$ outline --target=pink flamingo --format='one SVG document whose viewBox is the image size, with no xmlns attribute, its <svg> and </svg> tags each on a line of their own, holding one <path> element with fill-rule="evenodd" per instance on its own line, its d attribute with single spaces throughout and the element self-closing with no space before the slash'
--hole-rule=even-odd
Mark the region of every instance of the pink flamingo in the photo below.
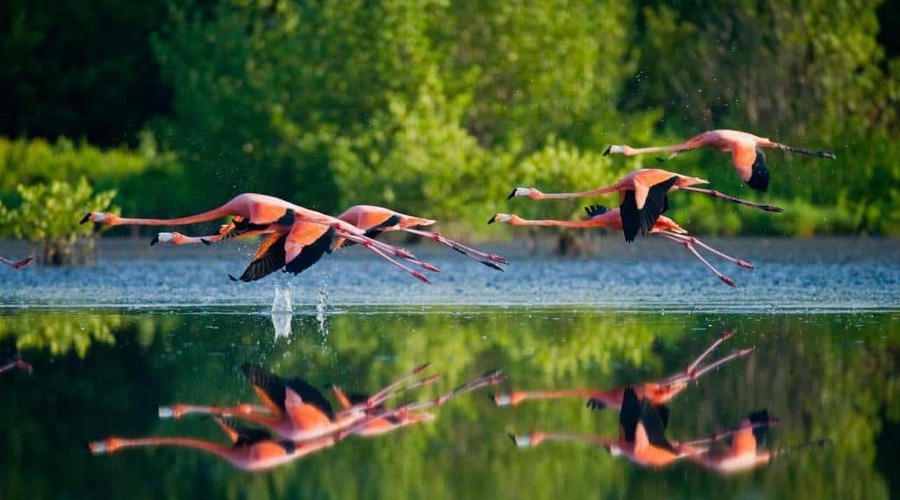
<svg viewBox="0 0 900 500">
<path fill-rule="evenodd" d="M 695 245 L 737 265 L 749 269 L 753 269 L 753 265 L 745 261 L 731 257 L 709 246 L 687 232 L 671 219 L 664 216 L 659 216 L 650 232 L 682 246 L 690 252 L 723 282 L 731 286 L 736 286 L 736 282 L 713 267 L 694 247 Z M 623 230 L 622 221 L 619 209 L 610 210 L 602 206 L 590 206 L 585 209 L 590 218 L 586 220 L 573 221 L 561 220 L 527 220 L 513 214 L 495 214 L 487 223 L 500 222 L 516 226 L 552 226 L 582 228 L 591 228 L 604 227 L 612 229 Z"/>
<path fill-rule="evenodd" d="M 402 270 L 425 282 L 430 282 L 422 273 L 413 270 L 391 258 L 393 256 L 405 259 L 418 264 L 427 270 L 438 271 L 436 267 L 415 260 L 414 256 L 406 250 L 373 240 L 365 235 L 365 231 L 338 219 L 299 206 L 271 196 L 252 193 L 243 193 L 219 207 L 203 213 L 185 217 L 170 219 L 127 218 L 104 212 L 92 212 L 82 218 L 81 223 L 92 221 L 99 224 L 112 226 L 125 225 L 143 225 L 148 226 L 185 225 L 209 221 L 228 216 L 238 216 L 255 231 L 266 232 L 287 233 L 284 244 L 275 246 L 284 248 L 284 262 L 289 263 L 294 261 L 306 245 L 306 240 L 298 242 L 292 238 L 292 233 L 304 223 L 314 223 L 334 227 L 335 234 L 361 245 L 385 259 Z"/>
<path fill-rule="evenodd" d="M 761 191 L 766 191 L 769 184 L 769 172 L 762 148 L 773 148 L 822 158 L 835 159 L 834 153 L 823 151 L 814 151 L 785 145 L 746 132 L 722 129 L 704 132 L 687 140 L 680 144 L 654 147 L 635 148 L 625 145 L 612 145 L 605 150 L 603 155 L 618 154 L 629 156 L 646 153 L 670 153 L 669 159 L 685 151 L 704 147 L 731 152 L 733 164 L 742 180 L 752 188 Z"/>
<path fill-rule="evenodd" d="M 534 188 L 514 188 L 507 199 L 523 196 L 537 200 L 579 198 L 597 196 L 620 191 L 620 196 L 623 231 L 626 241 L 632 241 L 639 231 L 646 235 L 657 219 L 668 207 L 667 193 L 676 190 L 695 192 L 732 202 L 771 212 L 783 212 L 782 208 L 773 205 L 761 204 L 729 196 L 715 190 L 692 187 L 697 184 L 707 184 L 705 180 L 694 177 L 690 177 L 659 169 L 639 169 L 631 172 L 612 185 L 586 191 L 566 193 L 544 193 Z"/>
</svg>

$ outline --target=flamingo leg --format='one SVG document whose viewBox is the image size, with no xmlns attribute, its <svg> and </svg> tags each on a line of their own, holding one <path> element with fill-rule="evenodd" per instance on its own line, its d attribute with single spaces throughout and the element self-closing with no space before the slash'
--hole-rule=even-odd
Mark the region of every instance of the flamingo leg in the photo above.
<svg viewBox="0 0 900 500">
<path fill-rule="evenodd" d="M 500 271 L 505 270 L 496 264 L 509 264 L 507 259 L 497 254 L 481 252 L 458 242 L 451 240 L 436 232 L 407 228 L 404 231 L 424 237 L 429 238 L 437 242 L 445 245 L 487 266 Z"/>
<path fill-rule="evenodd" d="M 363 402 L 342 411 L 342 413 L 364 409 L 370 409 L 375 408 L 395 394 L 405 391 L 409 389 L 430 383 L 435 377 L 429 377 L 405 386 L 403 385 L 411 379 L 420 374 L 431 365 L 428 363 L 424 363 L 408 373 L 397 379 L 370 396 Z"/>
<path fill-rule="evenodd" d="M 720 199 L 747 206 L 770 212 L 783 213 L 784 209 L 777 206 L 765 204 L 761 204 L 727 195 L 716 190 L 706 189 L 687 186 L 678 188 L 680 190 L 701 193 Z"/>
<path fill-rule="evenodd" d="M 400 269 L 410 274 L 414 277 L 426 283 L 430 283 L 429 279 L 422 273 L 414 270 L 403 264 L 395 260 L 384 251 L 369 238 L 349 235 L 344 235 L 346 239 L 360 244 L 369 250 L 378 255 Z M 403 257 L 405 260 L 429 270 L 439 272 L 439 269 L 432 265 L 427 263 L 418 261 L 413 258 Z"/>
<path fill-rule="evenodd" d="M 741 267 L 749 269 L 754 269 L 755 267 L 750 263 L 746 261 L 732 257 L 712 247 L 693 236 L 679 234 L 666 231 L 666 232 L 671 234 L 675 237 L 682 240 L 687 239 L 691 243 L 700 247 L 712 253 Z"/>
<path fill-rule="evenodd" d="M 679 444 L 688 446 L 704 444 L 710 444 L 734 435 L 743 430 L 768 427 L 778 425 L 777 419 L 769 422 L 761 422 L 744 425 L 740 427 L 721 432 L 714 433 L 707 437 L 695 439 L 695 440 L 680 442 Z"/>
<path fill-rule="evenodd" d="M 471 392 L 480 388 L 497 384 L 505 380 L 505 377 L 499 369 L 490 371 L 463 384 L 446 393 L 439 396 L 432 400 L 423 402 L 407 404 L 401 408 L 405 411 L 415 411 L 438 407 L 444 404 L 449 400 L 455 397 Z"/>
<path fill-rule="evenodd" d="M 660 231 L 655 233 L 682 246 L 690 252 L 699 260 L 722 281 L 730 286 L 735 287 L 737 286 L 735 281 L 731 278 L 719 271 L 713 266 L 694 248 L 693 243 L 696 238 L 683 236 L 665 231 Z"/>
</svg>

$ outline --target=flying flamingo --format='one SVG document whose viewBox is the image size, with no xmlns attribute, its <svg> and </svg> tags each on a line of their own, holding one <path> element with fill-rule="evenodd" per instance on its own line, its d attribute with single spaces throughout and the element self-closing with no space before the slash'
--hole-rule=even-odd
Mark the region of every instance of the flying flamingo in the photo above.
<svg viewBox="0 0 900 500">
<path fill-rule="evenodd" d="M 671 219 L 661 215 L 656 221 L 650 232 L 682 246 L 690 252 L 723 282 L 733 287 L 737 285 L 734 280 L 720 272 L 698 253 L 694 245 L 701 247 L 720 257 L 736 264 L 741 267 L 753 269 L 753 265 L 745 261 L 731 257 L 709 246 L 687 232 Z M 619 209 L 610 210 L 605 207 L 596 205 L 584 208 L 590 218 L 585 220 L 572 221 L 566 220 L 528 220 L 513 214 L 505 214 L 499 213 L 492 216 L 488 223 L 500 222 L 516 226 L 554 226 L 580 228 L 589 228 L 602 227 L 623 230 L 622 221 Z"/>
<path fill-rule="evenodd" d="M 746 471 L 768 462 L 773 454 L 760 448 L 764 445 L 767 430 L 769 426 L 777 424 L 777 419 L 771 418 L 766 410 L 761 410 L 750 414 L 742 423 L 740 427 L 734 434 L 731 447 L 717 452 L 712 450 L 691 456 L 690 460 L 701 465 L 706 468 L 725 473 L 732 473 Z"/>
<path fill-rule="evenodd" d="M 746 132 L 731 130 L 712 130 L 700 134 L 687 140 L 680 144 L 654 147 L 635 148 L 625 145 L 612 145 L 605 150 L 603 155 L 618 154 L 629 156 L 646 153 L 671 153 L 669 159 L 685 151 L 705 147 L 731 152 L 733 164 L 742 180 L 752 188 L 763 192 L 767 190 L 769 183 L 769 172 L 762 148 L 771 148 L 823 158 L 836 159 L 834 153 L 823 151 L 815 151 L 784 145 Z"/>
<path fill-rule="evenodd" d="M 330 435 L 301 442 L 274 439 L 265 431 L 244 427 L 232 421 L 216 417 L 215 420 L 231 439 L 232 445 L 228 446 L 213 442 L 184 437 L 163 437 L 129 438 L 112 437 L 89 443 L 89 450 L 95 455 L 114 453 L 124 448 L 167 446 L 181 447 L 201 450 L 221 457 L 237 468 L 247 471 L 258 471 L 272 469 L 334 445 L 344 436 Z"/>
<path fill-rule="evenodd" d="M 255 231 L 263 231 L 289 234 L 284 242 L 285 262 L 290 263 L 299 255 L 305 246 L 306 241 L 295 241 L 292 233 L 303 223 L 315 223 L 333 227 L 336 235 L 362 245 L 402 270 L 409 273 L 421 281 L 428 282 L 427 277 L 394 260 L 391 256 L 406 259 L 419 265 L 428 270 L 437 271 L 436 267 L 415 260 L 414 256 L 407 250 L 380 242 L 366 236 L 365 231 L 341 220 L 288 202 L 272 196 L 252 193 L 244 193 L 236 196 L 230 201 L 219 207 L 203 213 L 185 217 L 168 219 L 127 218 L 104 212 L 91 212 L 81 219 L 81 223 L 92 221 L 99 224 L 114 226 L 123 225 L 170 226 L 185 225 L 209 221 L 228 216 L 238 216 Z"/>
<path fill-rule="evenodd" d="M 668 207 L 667 193 L 676 190 L 695 192 L 721 199 L 771 212 L 783 212 L 782 208 L 776 206 L 757 203 L 733 197 L 714 190 L 691 187 L 697 184 L 706 184 L 707 180 L 686 176 L 660 169 L 639 169 L 631 172 L 612 185 L 586 191 L 566 193 L 544 193 L 534 188 L 517 187 L 509 194 L 508 199 L 524 196 L 534 200 L 580 198 L 597 196 L 620 191 L 621 210 L 623 230 L 626 241 L 631 242 L 639 231 L 645 234 L 650 230 L 657 219 Z"/>
<path fill-rule="evenodd" d="M 732 360 L 748 355 L 752 352 L 751 348 L 741 349 L 703 367 L 698 366 L 720 344 L 734 335 L 735 330 L 729 330 L 716 340 L 690 364 L 683 371 L 657 381 L 647 382 L 611 389 L 575 389 L 551 391 L 513 391 L 507 394 L 497 394 L 492 397 L 497 406 L 514 406 L 525 400 L 535 399 L 588 398 L 587 406 L 596 409 L 604 408 L 621 409 L 626 390 L 632 389 L 639 399 L 647 398 L 654 406 L 663 405 L 685 390 L 690 382 L 695 381 L 705 374 Z"/>
<path fill-rule="evenodd" d="M 535 447 L 544 441 L 559 440 L 571 440 L 585 442 L 605 447 L 613 456 L 623 456 L 641 467 L 659 468 L 664 467 L 682 458 L 705 451 L 706 447 L 685 443 L 672 443 L 664 435 L 665 423 L 657 408 L 646 398 L 639 401 L 635 389 L 628 387 L 624 392 L 620 416 L 620 428 L 618 440 L 605 437 L 565 432 L 534 432 L 524 435 L 509 435 L 513 442 L 520 448 Z"/>
<path fill-rule="evenodd" d="M 22 359 L 17 356 L 13 359 L 9 360 L 4 364 L 0 368 L 0 373 L 2 373 L 13 369 L 14 368 L 18 368 L 28 372 L 29 374 L 33 372 L 33 367 Z"/>
<path fill-rule="evenodd" d="M 16 269 L 21 269 L 29 264 L 33 261 L 33 257 L 27 257 L 18 261 L 13 261 L 0 256 L 0 263 L 8 265 Z"/>
</svg>

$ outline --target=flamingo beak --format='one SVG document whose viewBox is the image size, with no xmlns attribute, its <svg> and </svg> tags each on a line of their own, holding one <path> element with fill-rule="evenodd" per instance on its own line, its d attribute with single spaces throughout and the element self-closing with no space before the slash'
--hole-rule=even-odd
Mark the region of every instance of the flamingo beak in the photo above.
<svg viewBox="0 0 900 500">
<path fill-rule="evenodd" d="M 89 221 L 91 216 L 91 213 L 87 213 L 80 221 L 80 224 L 83 224 Z"/>
<path fill-rule="evenodd" d="M 489 225 L 495 222 L 496 218 L 496 214 L 495 214 L 488 220 L 487 224 Z"/>
<path fill-rule="evenodd" d="M 159 236 L 157 235 L 153 237 L 150 243 L 150 246 L 152 246 L 156 245 L 159 241 Z"/>
<path fill-rule="evenodd" d="M 610 154 L 612 146 L 608 146 L 601 155 L 606 156 Z"/>
</svg>

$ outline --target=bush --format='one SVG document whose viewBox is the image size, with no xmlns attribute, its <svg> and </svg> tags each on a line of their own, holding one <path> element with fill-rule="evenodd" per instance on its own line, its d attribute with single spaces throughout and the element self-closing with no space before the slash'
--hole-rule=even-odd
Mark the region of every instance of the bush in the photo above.
<svg viewBox="0 0 900 500">
<path fill-rule="evenodd" d="M 21 205 L 11 211 L 0 203 L 0 227 L 13 236 L 41 246 L 40 262 L 51 265 L 62 265 L 72 263 L 84 263 L 90 258 L 94 243 L 92 225 L 79 225 L 77 218 L 89 212 L 107 210 L 116 193 L 112 191 L 105 191 L 96 194 L 83 176 L 75 185 L 62 181 L 54 181 L 49 184 L 38 184 L 31 186 L 18 185 L 17 190 L 22 199 Z"/>
</svg>

